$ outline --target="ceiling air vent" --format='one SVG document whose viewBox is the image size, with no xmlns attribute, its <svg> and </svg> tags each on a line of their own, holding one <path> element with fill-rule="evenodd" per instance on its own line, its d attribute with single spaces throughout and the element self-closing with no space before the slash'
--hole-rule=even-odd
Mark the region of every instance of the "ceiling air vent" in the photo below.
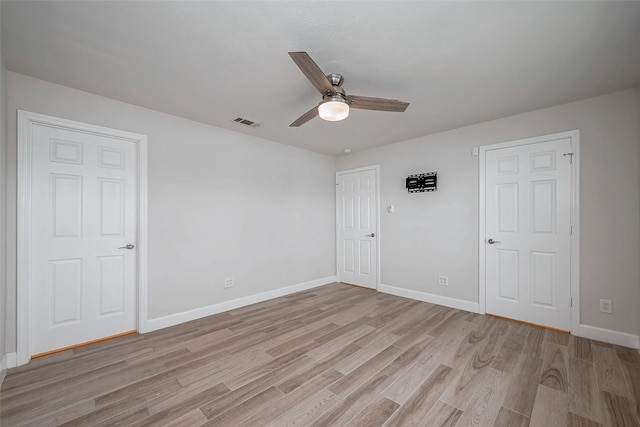
<svg viewBox="0 0 640 427">
<path fill-rule="evenodd" d="M 233 121 L 241 124 L 244 125 L 252 127 L 257 127 L 261 125 L 258 123 L 245 118 L 239 117 L 237 119 L 236 117 Z"/>
</svg>

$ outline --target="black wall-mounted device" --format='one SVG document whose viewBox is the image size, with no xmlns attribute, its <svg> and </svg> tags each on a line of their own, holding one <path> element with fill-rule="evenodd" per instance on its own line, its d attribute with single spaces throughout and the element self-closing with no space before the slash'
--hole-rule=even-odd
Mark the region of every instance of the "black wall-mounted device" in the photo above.
<svg viewBox="0 0 640 427">
<path fill-rule="evenodd" d="M 424 192 L 428 192 L 437 191 L 437 172 L 429 172 L 425 173 L 409 175 L 406 179 L 406 187 L 409 193 Z"/>
</svg>

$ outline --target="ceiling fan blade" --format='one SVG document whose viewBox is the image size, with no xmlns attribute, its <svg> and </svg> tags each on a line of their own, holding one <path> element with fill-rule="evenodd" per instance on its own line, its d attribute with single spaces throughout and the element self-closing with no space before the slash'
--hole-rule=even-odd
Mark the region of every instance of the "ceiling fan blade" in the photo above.
<svg viewBox="0 0 640 427">
<path fill-rule="evenodd" d="M 360 96 L 348 95 L 347 100 L 351 108 L 383 111 L 400 112 L 404 112 L 409 105 L 409 103 L 396 100 L 380 98 Z"/>
<path fill-rule="evenodd" d="M 318 107 L 316 106 L 301 116 L 292 123 L 291 122 L 290 127 L 298 127 L 304 124 L 317 116 L 318 116 Z"/>
<path fill-rule="evenodd" d="M 322 95 L 331 94 L 336 94 L 331 83 L 322 71 L 309 55 L 305 52 L 289 52 L 290 56 L 307 78 Z"/>
</svg>

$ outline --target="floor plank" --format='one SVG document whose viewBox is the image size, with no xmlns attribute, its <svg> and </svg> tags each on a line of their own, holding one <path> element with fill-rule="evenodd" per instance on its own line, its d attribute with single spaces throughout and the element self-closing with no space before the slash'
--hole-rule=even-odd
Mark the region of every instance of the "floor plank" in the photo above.
<svg viewBox="0 0 640 427">
<path fill-rule="evenodd" d="M 221 383 L 213 385 L 205 378 L 203 381 L 197 382 L 185 388 L 182 388 L 165 400 L 160 402 L 147 402 L 147 408 L 150 414 L 141 420 L 138 425 L 150 425 L 168 422 L 171 422 L 197 409 L 201 412 L 199 408 L 204 405 L 220 398 L 230 392 L 229 388 Z M 131 422 L 131 426 L 137 425 Z"/>
<path fill-rule="evenodd" d="M 321 414 L 325 412 L 332 407 L 339 399 L 336 395 L 325 389 L 323 389 L 315 394 L 297 404 L 286 413 L 265 424 L 265 427 L 291 427 L 295 426 L 306 427 Z"/>
<path fill-rule="evenodd" d="M 349 427 L 358 427 L 381 426 L 396 410 L 400 405 L 390 400 L 380 396 L 378 399 L 374 401 L 364 409 L 346 425 Z"/>
<path fill-rule="evenodd" d="M 436 368 L 440 363 L 440 351 L 447 348 L 446 343 L 445 345 L 431 348 L 420 354 L 410 368 L 397 378 L 383 393 L 384 396 L 400 404 L 404 404 L 414 392 L 427 378 Z"/>
<path fill-rule="evenodd" d="M 530 426 L 533 427 L 546 427 L 550 426 L 559 427 L 566 426 L 569 403 L 567 393 L 558 390 L 541 384 L 538 387 L 534 408 L 532 412 Z"/>
<path fill-rule="evenodd" d="M 568 386 L 568 350 L 567 346 L 557 344 L 553 342 L 547 342 L 545 348 L 542 369 L 541 371 L 540 384 L 553 388 L 563 392 L 567 392 Z"/>
<path fill-rule="evenodd" d="M 602 424 L 594 421 L 590 419 L 582 417 L 571 412 L 568 414 L 567 425 L 569 427 L 602 427 Z"/>
<path fill-rule="evenodd" d="M 469 359 L 461 371 L 447 388 L 440 399 L 444 402 L 452 406 L 462 410 L 466 410 L 477 388 L 486 381 L 487 374 L 494 357 L 492 356 L 486 357 L 481 351 L 476 351 Z"/>
<path fill-rule="evenodd" d="M 570 357 L 573 357 L 591 362 L 593 361 L 591 346 L 591 341 L 587 339 L 580 337 L 575 336 L 571 336 L 570 345 L 569 344 L 570 354 L 569 352 Z"/>
<path fill-rule="evenodd" d="M 373 376 L 402 352 L 400 348 L 394 346 L 390 346 L 377 354 L 372 358 L 351 372 L 335 383 L 327 388 L 335 394 L 341 396 L 346 396 L 360 385 Z"/>
<path fill-rule="evenodd" d="M 433 372 L 393 416 L 389 420 L 386 425 L 390 427 L 416 424 L 424 419 L 437 401 L 447 385 L 448 379 L 452 377 L 455 373 L 452 368 L 441 364 Z"/>
<path fill-rule="evenodd" d="M 517 368 L 514 373 L 508 388 L 506 397 L 503 405 L 507 408 L 524 415 L 530 417 L 534 407 L 543 360 L 536 358 L 532 358 L 525 354 L 522 354 Z"/>
<path fill-rule="evenodd" d="M 606 391 L 602 391 L 601 394 L 604 405 L 604 425 L 608 427 L 611 426 L 624 426 L 635 427 L 640 426 L 637 414 L 630 400 L 625 397 L 610 393 Z"/>
<path fill-rule="evenodd" d="M 204 424 L 207 420 L 206 418 L 199 409 L 194 409 L 181 417 L 174 420 L 165 424 L 164 423 L 164 427 L 172 427 L 195 426 L 199 426 Z"/>
<path fill-rule="evenodd" d="M 630 398 L 631 396 L 626 384 L 624 374 L 622 369 L 622 365 L 614 349 L 600 345 L 592 345 L 592 349 L 595 371 L 600 391 L 608 392 Z"/>
<path fill-rule="evenodd" d="M 456 426 L 462 414 L 464 412 L 441 401 L 437 401 L 420 425 L 422 427 L 452 427 Z"/>
<path fill-rule="evenodd" d="M 493 427 L 528 427 L 530 423 L 530 418 L 523 415 L 508 409 L 504 407 L 501 407 Z"/>
<path fill-rule="evenodd" d="M 525 341 L 525 337 L 516 333 L 515 331 L 511 331 L 506 337 L 498 353 L 492 363 L 493 368 L 506 372 L 513 372 L 518 362 L 518 360 L 524 346 Z"/>
<path fill-rule="evenodd" d="M 287 412 L 293 407 L 326 387 L 342 377 L 343 375 L 334 369 L 330 369 L 292 392 L 273 402 L 267 407 L 258 412 L 241 423 L 235 423 L 236 427 L 246 426 L 247 427 L 266 424 L 272 420 L 281 416 Z"/>
<path fill-rule="evenodd" d="M 236 425 L 241 421 L 245 419 L 276 401 L 284 395 L 281 391 L 279 391 L 276 387 L 272 386 L 241 403 L 233 407 L 210 419 L 206 426 Z"/>
<path fill-rule="evenodd" d="M 636 413 L 640 416 L 640 352 L 636 350 L 618 346 L 616 346 L 616 353 L 622 364 L 623 374 L 633 398 L 632 400 L 635 404 Z"/>
<path fill-rule="evenodd" d="M 494 423 L 503 404 L 506 394 L 511 374 L 491 368 L 489 368 L 489 372 L 486 377 L 486 381 L 478 387 L 462 416 L 459 425 L 468 426 L 493 426 Z"/>
<path fill-rule="evenodd" d="M 570 359 L 569 386 L 569 411 L 576 415 L 599 423 L 603 423 L 603 414 L 601 397 L 597 385 L 593 363 L 586 360 L 574 358 Z"/>
<path fill-rule="evenodd" d="M 363 384 L 324 413 L 310 424 L 311 427 L 321 427 L 337 425 L 343 425 L 352 419 L 370 403 L 379 393 L 384 388 L 388 378 L 385 376 L 379 375 L 372 378 Z"/>
<path fill-rule="evenodd" d="M 544 329 L 535 327 L 531 327 L 529 333 L 525 342 L 525 346 L 523 350 L 526 355 L 530 357 L 542 359 L 543 355 L 543 349 Z"/>
<path fill-rule="evenodd" d="M 289 376 L 276 386 L 284 393 L 289 393 L 301 386 L 307 381 L 313 378 L 323 372 L 336 366 L 341 360 L 358 351 L 360 347 L 354 344 L 352 344 L 338 350 L 323 359 L 298 372 L 297 374 Z"/>
</svg>

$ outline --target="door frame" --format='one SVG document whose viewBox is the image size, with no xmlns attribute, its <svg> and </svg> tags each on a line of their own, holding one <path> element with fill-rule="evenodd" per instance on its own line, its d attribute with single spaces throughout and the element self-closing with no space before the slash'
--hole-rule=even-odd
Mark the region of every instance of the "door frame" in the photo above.
<svg viewBox="0 0 640 427">
<path fill-rule="evenodd" d="M 488 145 L 479 147 L 479 296 L 479 310 L 480 314 L 486 314 L 486 245 L 485 190 L 486 180 L 485 171 L 486 155 L 488 151 L 546 142 L 550 140 L 570 138 L 573 155 L 570 176 L 570 224 L 571 228 L 570 243 L 570 294 L 571 302 L 570 307 L 571 333 L 579 333 L 580 325 L 580 255 L 579 251 L 580 233 L 579 195 L 580 191 L 580 130 L 573 130 L 557 133 Z"/>
<path fill-rule="evenodd" d="M 375 186 L 376 204 L 374 208 L 376 211 L 376 252 L 375 256 L 376 268 L 376 290 L 379 290 L 381 281 L 381 263 L 380 250 L 381 246 L 380 217 L 380 166 L 376 164 L 368 166 L 340 171 L 336 172 L 335 184 L 336 186 L 335 196 L 336 222 L 336 273 L 337 281 L 341 283 L 340 268 L 340 231 L 339 224 L 340 204 L 339 195 L 337 188 L 339 181 L 339 176 L 347 174 L 368 171 L 374 171 L 375 175 Z"/>
<path fill-rule="evenodd" d="M 32 240 L 31 203 L 32 192 L 31 183 L 32 178 L 33 128 L 36 125 L 58 128 L 128 141 L 136 144 L 137 150 L 137 275 L 136 279 L 137 297 L 137 328 L 139 332 L 147 332 L 148 288 L 148 255 L 147 232 L 148 228 L 147 217 L 148 202 L 147 181 L 147 136 L 143 135 L 25 111 L 18 109 L 17 160 L 17 306 L 16 312 L 17 320 L 17 332 L 16 365 L 20 366 L 29 362 L 31 358 L 31 297 L 32 289 L 31 272 L 32 268 L 31 255 Z"/>
</svg>

